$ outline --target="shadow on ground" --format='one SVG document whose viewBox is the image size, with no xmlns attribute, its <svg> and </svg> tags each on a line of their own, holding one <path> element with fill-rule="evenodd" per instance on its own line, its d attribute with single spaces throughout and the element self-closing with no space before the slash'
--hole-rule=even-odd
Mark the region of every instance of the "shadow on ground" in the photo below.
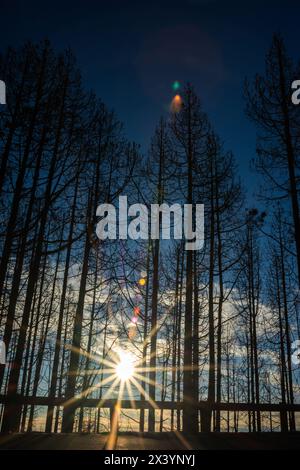
<svg viewBox="0 0 300 470">
<path fill-rule="evenodd" d="M 269 449 L 300 449 L 300 433 L 263 433 L 257 434 L 241 433 L 237 434 L 231 433 L 202 433 L 195 436 L 183 436 L 182 434 L 168 433 L 119 433 L 116 445 L 116 450 L 137 450 L 141 449 L 152 450 L 180 450 L 191 449 L 196 450 L 223 449 L 244 450 Z M 38 433 L 20 434 L 0 434 L 0 450 L 73 450 L 99 450 L 104 449 L 108 436 L 107 434 L 52 434 Z"/>
</svg>

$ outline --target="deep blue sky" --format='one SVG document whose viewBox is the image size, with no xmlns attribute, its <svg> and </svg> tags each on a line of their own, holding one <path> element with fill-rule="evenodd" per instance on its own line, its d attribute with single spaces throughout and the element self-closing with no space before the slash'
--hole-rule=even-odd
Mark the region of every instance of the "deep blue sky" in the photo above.
<svg viewBox="0 0 300 470">
<path fill-rule="evenodd" d="M 51 1 L 0 0 L 0 49 L 10 45 L 20 45 L 27 39 L 37 40 L 48 37 L 57 50 L 70 46 L 76 55 L 87 88 L 93 88 L 107 105 L 114 108 L 124 122 L 127 135 L 139 143 L 145 151 L 158 119 L 167 110 L 173 94 L 171 85 L 174 80 L 189 81 L 193 83 L 214 126 L 228 149 L 232 149 L 238 162 L 241 174 L 252 192 L 251 186 L 256 179 L 249 172 L 249 162 L 255 152 L 255 130 L 245 116 L 242 89 L 245 76 L 253 77 L 255 73 L 263 71 L 265 54 L 270 45 L 273 32 L 280 30 L 284 36 L 290 55 L 296 59 L 300 56 L 299 44 L 300 6 L 299 1 L 283 0 L 243 1 L 229 0 L 135 1 L 95 0 Z"/>
</svg>

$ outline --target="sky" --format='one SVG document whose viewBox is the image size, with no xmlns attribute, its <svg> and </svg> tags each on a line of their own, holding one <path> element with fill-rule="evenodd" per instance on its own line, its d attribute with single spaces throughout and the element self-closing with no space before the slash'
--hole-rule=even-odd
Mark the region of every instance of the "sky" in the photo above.
<svg viewBox="0 0 300 470">
<path fill-rule="evenodd" d="M 256 180 L 248 165 L 255 154 L 255 129 L 244 114 L 243 84 L 245 77 L 251 78 L 264 71 L 264 57 L 270 45 L 273 33 L 280 31 L 284 37 L 289 54 L 295 59 L 299 59 L 298 38 L 300 11 L 300 1 L 284 0 L 243 1 L 229 0 L 174 0 L 148 1 L 104 0 L 42 1 L 0 0 L 0 51 L 9 46 L 20 46 L 28 39 L 37 41 L 47 37 L 58 52 L 70 46 L 77 58 L 86 88 L 94 90 L 110 108 L 114 109 L 124 123 L 127 136 L 141 145 L 145 154 L 149 145 L 151 136 L 160 116 L 167 114 L 173 94 L 172 84 L 175 80 L 192 83 L 216 131 L 220 135 L 226 149 L 234 152 L 242 178 L 250 195 L 254 190 Z"/>
</svg>

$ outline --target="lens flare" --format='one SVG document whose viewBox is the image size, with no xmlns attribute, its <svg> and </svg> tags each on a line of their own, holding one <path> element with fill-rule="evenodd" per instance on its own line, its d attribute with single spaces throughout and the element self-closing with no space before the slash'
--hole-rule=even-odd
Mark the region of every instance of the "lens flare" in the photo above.
<svg viewBox="0 0 300 470">
<path fill-rule="evenodd" d="M 177 80 L 175 80 L 172 85 L 172 87 L 175 92 L 179 90 L 180 86 L 181 86 L 179 81 Z"/>
<path fill-rule="evenodd" d="M 135 306 L 134 309 L 134 313 L 135 315 L 139 315 L 141 311 L 139 307 Z"/>
<path fill-rule="evenodd" d="M 178 94 L 176 94 L 173 99 L 171 103 L 171 111 L 174 113 L 176 113 L 180 111 L 182 106 L 182 99 L 180 95 Z"/>
</svg>

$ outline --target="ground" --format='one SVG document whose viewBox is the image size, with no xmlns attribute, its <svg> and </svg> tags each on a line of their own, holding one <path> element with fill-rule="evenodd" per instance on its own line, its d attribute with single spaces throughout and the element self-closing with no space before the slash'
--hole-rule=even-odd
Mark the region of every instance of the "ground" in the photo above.
<svg viewBox="0 0 300 470">
<path fill-rule="evenodd" d="M 142 434 L 132 433 L 120 433 L 117 440 L 116 447 L 117 450 L 136 450 L 140 449 L 153 450 L 183 450 L 188 448 L 196 450 L 213 449 L 300 449 L 300 433 L 289 434 L 277 433 L 265 433 L 257 434 L 241 433 L 237 434 L 231 433 L 213 433 L 209 434 L 203 433 L 193 437 L 188 437 L 178 436 L 172 433 L 146 433 Z M 14 434 L 6 435 L 0 434 L 0 449 L 18 449 L 23 450 L 27 449 L 42 450 L 100 450 L 105 448 L 108 436 L 107 434 L 56 434 L 33 433 L 29 434 Z"/>
</svg>

